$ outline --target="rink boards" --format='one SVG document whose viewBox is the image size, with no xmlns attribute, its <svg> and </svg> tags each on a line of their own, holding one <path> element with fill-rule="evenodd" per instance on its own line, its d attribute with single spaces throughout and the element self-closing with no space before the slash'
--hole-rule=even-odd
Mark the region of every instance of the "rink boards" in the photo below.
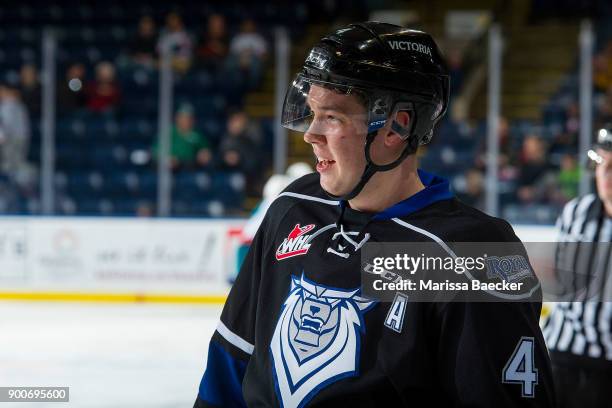
<svg viewBox="0 0 612 408">
<path fill-rule="evenodd" d="M 239 239 L 236 234 L 245 220 L 229 219 L 215 220 L 173 219 L 95 218 L 11 217 L 0 219 L 0 298 L 32 300 L 129 301 L 223 303 L 237 270 Z"/>
<path fill-rule="evenodd" d="M 244 253 L 240 231 L 245 220 L 235 219 L 210 220 L 192 219 L 157 219 L 74 217 L 4 217 L 0 219 L 0 299 L 124 302 L 202 303 L 223 304 Z M 515 226 L 516 233 L 525 242 L 555 240 L 553 227 Z"/>
</svg>

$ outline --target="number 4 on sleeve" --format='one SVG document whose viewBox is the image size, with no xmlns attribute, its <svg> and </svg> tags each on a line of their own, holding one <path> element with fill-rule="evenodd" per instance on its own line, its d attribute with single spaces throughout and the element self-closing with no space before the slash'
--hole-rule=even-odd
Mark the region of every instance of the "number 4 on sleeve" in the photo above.
<svg viewBox="0 0 612 408">
<path fill-rule="evenodd" d="M 522 337 L 516 347 L 513 353 L 503 370 L 502 379 L 502 383 L 513 383 L 522 384 L 522 397 L 533 398 L 535 395 L 535 387 L 538 383 L 538 371 L 534 363 L 534 337 Z"/>
</svg>

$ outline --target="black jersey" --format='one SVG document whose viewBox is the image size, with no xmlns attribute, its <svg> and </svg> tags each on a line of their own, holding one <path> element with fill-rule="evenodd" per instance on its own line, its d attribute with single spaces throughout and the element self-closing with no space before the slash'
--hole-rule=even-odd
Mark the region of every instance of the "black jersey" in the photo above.
<svg viewBox="0 0 612 408">
<path fill-rule="evenodd" d="M 360 251 L 365 242 L 430 242 L 489 241 L 506 242 L 518 240 L 508 223 L 467 206 L 453 197 L 447 181 L 419 170 L 425 189 L 384 211 L 374 214 L 360 212 L 329 198 L 320 187 L 318 174 L 308 175 L 293 183 L 272 204 L 255 238 L 221 315 L 221 320 L 211 340 L 207 364 L 195 406 L 303 407 L 308 406 L 394 407 L 457 406 L 484 407 L 553 406 L 550 362 L 538 324 L 541 303 L 404 302 L 401 306 L 401 319 L 390 319 L 396 302 L 377 302 L 360 295 Z"/>
<path fill-rule="evenodd" d="M 612 218 L 606 215 L 602 201 L 595 195 L 591 194 L 576 198 L 567 204 L 557 222 L 559 237 L 556 260 L 556 267 L 558 278 L 565 292 L 569 294 L 569 300 L 553 303 L 551 313 L 543 322 L 543 331 L 554 363 L 572 366 L 588 366 L 612 372 L 612 300 L 612 261 Z"/>
</svg>

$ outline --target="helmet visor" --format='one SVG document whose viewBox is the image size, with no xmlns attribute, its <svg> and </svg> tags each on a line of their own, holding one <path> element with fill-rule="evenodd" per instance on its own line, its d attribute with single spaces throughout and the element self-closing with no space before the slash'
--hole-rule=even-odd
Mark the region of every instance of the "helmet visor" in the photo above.
<svg viewBox="0 0 612 408">
<path fill-rule="evenodd" d="M 381 103 L 377 112 L 372 112 L 371 93 L 366 90 L 357 87 L 310 79 L 299 74 L 292 83 L 286 94 L 281 117 L 281 123 L 283 127 L 300 132 L 310 132 L 320 134 L 325 134 L 336 126 L 347 124 L 362 127 L 369 132 L 379 129 L 384 126 L 389 110 Z"/>
</svg>

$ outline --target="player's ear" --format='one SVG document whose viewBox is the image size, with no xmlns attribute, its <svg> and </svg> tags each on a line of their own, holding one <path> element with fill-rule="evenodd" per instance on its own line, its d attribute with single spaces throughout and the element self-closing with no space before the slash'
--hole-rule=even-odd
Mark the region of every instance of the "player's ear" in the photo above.
<svg viewBox="0 0 612 408">
<path fill-rule="evenodd" d="M 410 116 L 409 112 L 405 111 L 399 111 L 396 115 L 395 121 L 399 123 L 402 127 L 408 127 L 410 120 Z"/>
<path fill-rule="evenodd" d="M 391 121 L 389 121 L 389 130 L 385 139 L 385 144 L 390 147 L 392 147 L 403 144 L 404 140 L 400 136 L 399 134 L 393 131 L 390 127 Z M 395 117 L 395 121 L 401 126 L 405 128 L 409 127 L 410 120 L 410 116 L 409 112 L 405 111 L 398 111 Z"/>
</svg>

